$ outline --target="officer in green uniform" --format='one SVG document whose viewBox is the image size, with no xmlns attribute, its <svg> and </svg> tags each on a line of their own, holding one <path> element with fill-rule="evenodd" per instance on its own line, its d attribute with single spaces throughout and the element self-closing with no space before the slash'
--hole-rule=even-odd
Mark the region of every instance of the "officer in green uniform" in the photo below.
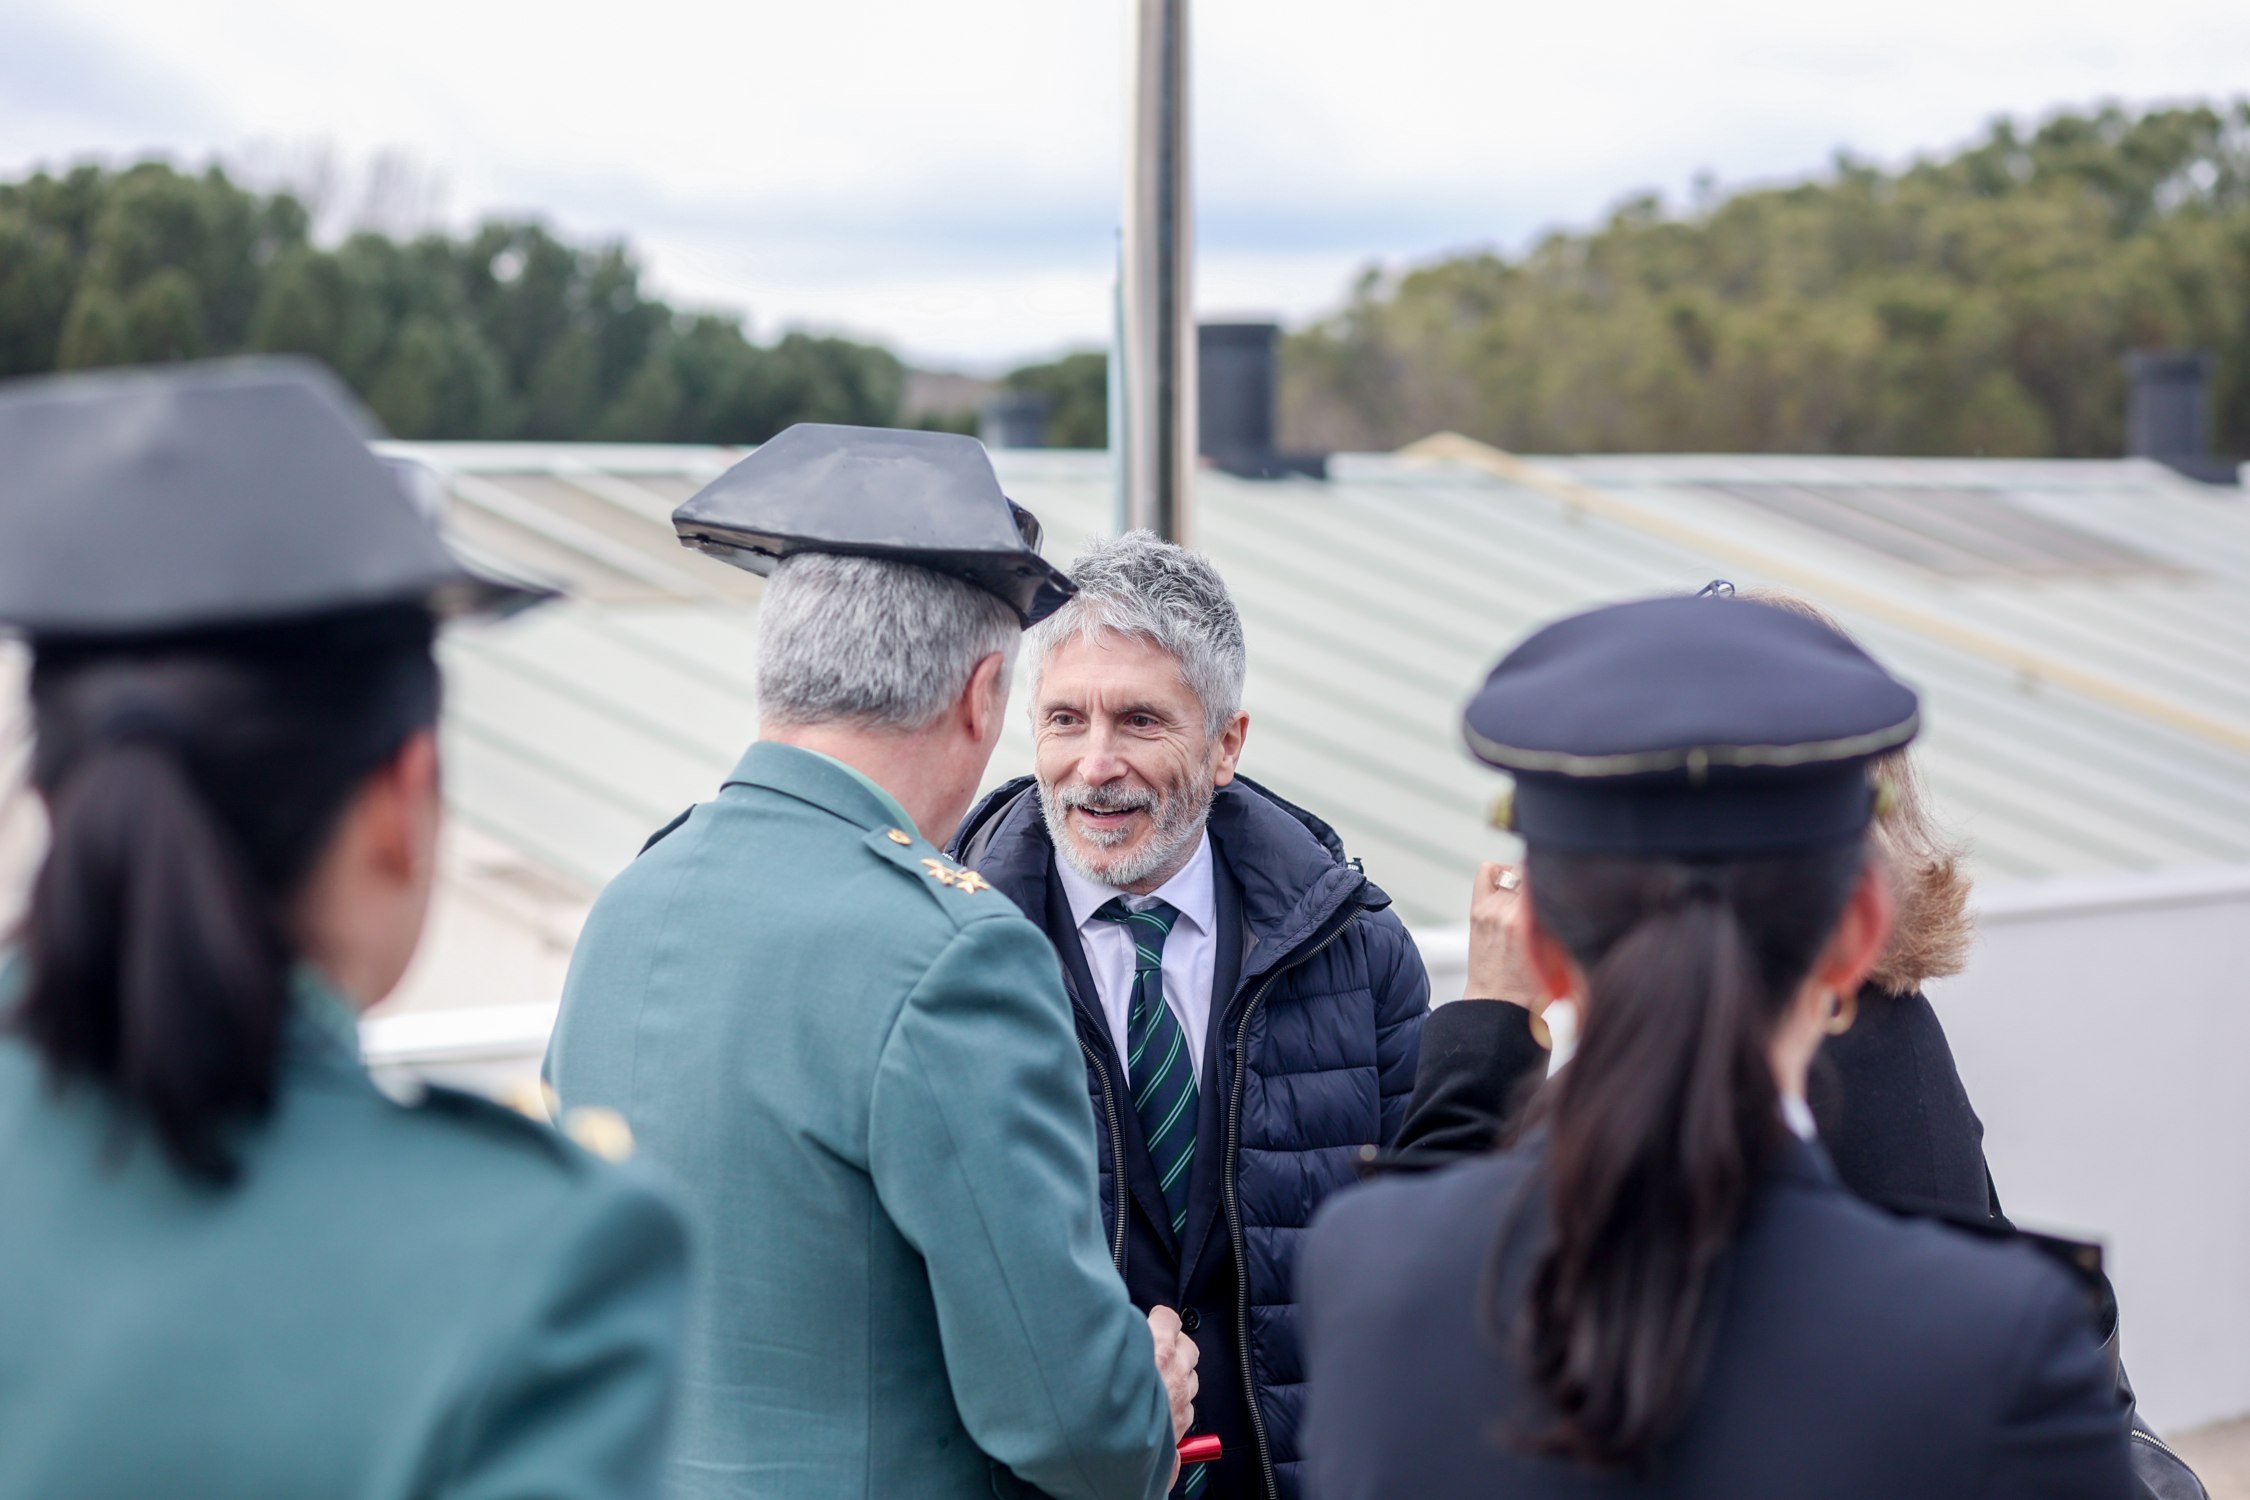
<svg viewBox="0 0 2250 1500">
<path fill-rule="evenodd" d="M 0 959 L 0 1500 L 408 1500 L 605 1500 L 654 1492 L 684 1306 L 685 1244 L 677 1213 L 630 1176 L 512 1112 L 440 1088 L 407 1105 L 378 1093 L 359 1064 L 355 1013 L 390 991 L 413 953 L 428 903 L 438 825 L 436 616 L 530 601 L 455 564 L 391 468 L 366 448 L 372 429 L 325 370 L 295 361 L 254 361 L 0 386 L 0 622 L 26 636 L 31 654 L 32 778 L 52 831 L 14 952 Z"/>
<path fill-rule="evenodd" d="M 684 540 L 771 576 L 760 607 L 760 736 L 717 792 L 656 838 L 597 901 L 574 954 L 547 1068 L 564 1103 L 621 1110 L 641 1148 L 681 1184 L 699 1251 L 670 1492 L 693 1497 L 986 1497 L 1035 1489 L 1057 1497 L 1158 1497 L 1167 1490 L 1193 1384 L 1193 1347 L 1171 1312 L 1135 1313 L 1112 1269 L 1095 1202 L 1095 1136 L 1056 955 L 1009 901 L 935 847 L 966 810 L 998 735 L 1019 630 L 1066 599 L 1069 581 L 1038 558 L 1036 523 L 1006 500 L 979 444 L 947 435 L 802 425 L 782 433 L 682 507 L 674 520 Z"/>
</svg>

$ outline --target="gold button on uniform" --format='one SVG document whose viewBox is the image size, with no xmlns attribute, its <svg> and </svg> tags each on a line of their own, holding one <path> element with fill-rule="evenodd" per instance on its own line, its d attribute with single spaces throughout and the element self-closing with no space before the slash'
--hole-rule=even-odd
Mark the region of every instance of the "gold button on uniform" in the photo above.
<svg viewBox="0 0 2250 1500">
<path fill-rule="evenodd" d="M 902 830 L 894 827 L 888 830 L 887 837 L 894 843 L 902 846 L 910 844 L 912 840 L 910 836 Z"/>
</svg>

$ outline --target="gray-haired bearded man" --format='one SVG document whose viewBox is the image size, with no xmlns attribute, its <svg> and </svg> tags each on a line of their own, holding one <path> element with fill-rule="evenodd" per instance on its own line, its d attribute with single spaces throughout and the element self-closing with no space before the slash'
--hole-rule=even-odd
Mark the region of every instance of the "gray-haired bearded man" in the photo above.
<svg viewBox="0 0 2250 1500">
<path fill-rule="evenodd" d="M 1113 1256 L 1138 1307 L 1175 1306 L 1201 1352 L 1197 1429 L 1222 1438 L 1225 1458 L 1181 1477 L 1175 1495 L 1295 1497 L 1301 1383 L 1291 1282 L 1295 1240 L 1325 1196 L 1351 1180 L 1360 1148 L 1392 1144 L 1407 1113 L 1428 997 L 1428 974 L 1387 897 L 1353 865 L 1326 824 L 1236 774 L 1250 723 L 1240 704 L 1247 657 L 1238 613 L 1208 559 L 1140 532 L 1097 545 L 1073 566 L 1078 595 L 1031 634 L 1028 669 L 1037 772 L 993 792 L 963 825 L 952 848 L 1042 927 L 1061 955 L 1096 1116 L 1104 1220 Z"/>
</svg>

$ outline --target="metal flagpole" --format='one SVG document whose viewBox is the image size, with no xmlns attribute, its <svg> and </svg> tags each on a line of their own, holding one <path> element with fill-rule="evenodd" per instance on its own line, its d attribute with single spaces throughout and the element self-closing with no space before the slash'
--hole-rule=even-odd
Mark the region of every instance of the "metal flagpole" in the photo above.
<svg viewBox="0 0 2250 1500">
<path fill-rule="evenodd" d="M 1131 108 L 1122 239 L 1117 372 L 1122 390 L 1115 441 L 1121 456 L 1119 519 L 1124 528 L 1145 528 L 1175 542 L 1188 540 L 1191 487 L 1197 460 L 1191 151 L 1189 121 L 1189 0 L 1133 0 Z"/>
</svg>

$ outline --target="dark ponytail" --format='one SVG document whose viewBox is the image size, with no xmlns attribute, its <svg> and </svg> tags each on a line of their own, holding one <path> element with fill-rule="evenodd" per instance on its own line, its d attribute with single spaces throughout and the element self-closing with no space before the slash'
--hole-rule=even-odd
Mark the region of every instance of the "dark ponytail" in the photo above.
<svg viewBox="0 0 2250 1500">
<path fill-rule="evenodd" d="M 1579 1047 L 1526 1123 L 1547 1132 L 1548 1228 L 1523 1299 L 1522 1341 L 1529 1372 L 1554 1414 L 1551 1429 L 1524 1434 L 1535 1448 L 1606 1468 L 1640 1468 L 1676 1425 L 1698 1385 L 1715 1308 L 1717 1264 L 1736 1236 L 1751 1189 L 1774 1154 L 1783 1128 L 1768 1050 L 1777 1025 L 1841 915 L 1866 861 L 1859 847 L 1706 865 L 1534 852 L 1526 860 L 1536 915 L 1586 972 Z"/>
<path fill-rule="evenodd" d="M 14 1019 L 59 1084 L 93 1084 L 120 1106 L 120 1124 L 146 1126 L 178 1170 L 220 1183 L 237 1172 L 234 1133 L 270 1111 L 292 1003 L 289 904 L 358 786 L 438 711 L 430 619 L 420 610 L 384 610 L 331 618 L 313 625 L 138 644 L 35 642 L 31 686 L 35 739 L 31 778 L 49 810 L 49 849 L 35 879 L 20 939 L 27 978 Z"/>
</svg>

